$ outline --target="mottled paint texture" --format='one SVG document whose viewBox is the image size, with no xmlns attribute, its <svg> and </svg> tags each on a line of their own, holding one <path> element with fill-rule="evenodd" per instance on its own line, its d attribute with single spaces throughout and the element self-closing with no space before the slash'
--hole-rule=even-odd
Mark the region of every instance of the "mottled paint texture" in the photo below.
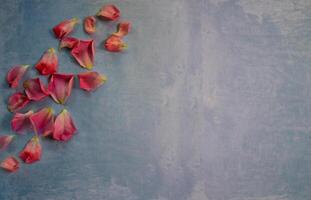
<svg viewBox="0 0 311 200">
<path fill-rule="evenodd" d="M 83 92 L 77 88 L 73 89 L 70 99 L 66 104 L 66 108 L 71 114 L 79 131 L 71 141 L 65 144 L 42 139 L 43 152 L 41 161 L 30 167 L 23 165 L 15 175 L 0 171 L 0 199 L 66 200 L 70 199 L 87 200 L 99 199 L 112 200 L 311 200 L 311 194 L 311 77 L 311 20 L 311 1 L 306 0 L 102 0 L 0 0 L 0 80 L 5 80 L 6 73 L 12 65 L 23 63 L 34 65 L 45 50 L 51 47 L 58 48 L 58 44 L 50 29 L 63 20 L 75 17 L 82 18 L 95 14 L 104 3 L 115 3 L 122 12 L 121 20 L 130 20 L 133 24 L 131 32 L 124 39 L 130 48 L 122 53 L 109 53 L 102 49 L 101 42 L 111 33 L 115 32 L 117 22 L 97 23 L 97 31 L 93 34 L 98 48 L 93 69 L 106 75 L 110 79 L 99 90 L 91 94 Z M 0 124 L 1 134 L 10 133 L 10 121 L 12 114 L 7 111 L 5 102 L 12 92 L 4 82 L 0 87 Z M 59 52 L 59 66 L 63 73 L 78 73 L 83 72 L 66 50 Z M 27 134 L 17 138 L 7 151 L 12 154 L 18 153 L 23 145 L 32 135 Z M 58 114 L 64 107 L 47 98 L 35 105 L 29 104 L 33 111 L 45 106 L 52 106 Z M 80 24 L 71 36 L 80 38 L 89 38 Z M 30 69 L 29 74 L 33 75 L 37 72 Z M 7 154 L 1 154 L 3 160 Z"/>
</svg>

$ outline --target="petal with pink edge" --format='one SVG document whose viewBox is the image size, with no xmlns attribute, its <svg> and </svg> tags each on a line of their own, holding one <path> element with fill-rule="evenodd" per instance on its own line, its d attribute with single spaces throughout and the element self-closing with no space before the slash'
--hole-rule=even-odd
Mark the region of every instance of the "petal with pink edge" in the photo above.
<svg viewBox="0 0 311 200">
<path fill-rule="evenodd" d="M 11 126 L 12 130 L 20 134 L 28 130 L 31 130 L 32 126 L 30 121 L 30 117 L 34 112 L 31 110 L 26 113 L 15 113 L 15 114 L 11 121 Z"/>
<path fill-rule="evenodd" d="M 19 84 L 20 79 L 21 79 L 26 72 L 29 67 L 29 65 L 19 65 L 12 67 L 9 71 L 7 75 L 7 81 L 10 87 L 13 88 L 17 88 Z"/>
<path fill-rule="evenodd" d="M 84 21 L 84 29 L 86 33 L 91 34 L 96 32 L 96 18 L 93 16 L 89 16 L 85 18 Z"/>
<path fill-rule="evenodd" d="M 56 119 L 54 125 L 53 138 L 56 140 L 62 141 L 66 141 L 70 140 L 77 130 L 75 126 L 71 116 L 69 112 L 65 109 L 56 117 Z"/>
<path fill-rule="evenodd" d="M 24 86 L 25 92 L 28 98 L 31 100 L 37 101 L 42 99 L 47 96 L 48 96 L 48 92 L 46 88 L 44 87 L 39 78 L 33 78 L 35 79 L 30 79 L 25 81 L 23 85 Z"/>
<path fill-rule="evenodd" d="M 48 75 L 56 73 L 58 69 L 58 57 L 54 48 L 49 48 L 43 55 L 39 61 L 35 66 L 35 67 L 39 72 L 42 75 Z"/>
<path fill-rule="evenodd" d="M 94 44 L 94 40 L 80 40 L 80 42 L 71 50 L 71 54 L 79 64 L 83 67 L 87 69 L 91 69 L 93 68 L 95 52 Z"/>
<path fill-rule="evenodd" d="M 0 152 L 6 150 L 9 145 L 12 141 L 14 137 L 14 135 L 1 135 L 0 138 Z"/>
<path fill-rule="evenodd" d="M 78 39 L 71 37 L 65 37 L 67 38 L 63 38 L 60 42 L 59 47 L 59 49 L 66 48 L 72 49 L 73 48 L 79 43 L 79 39 Z"/>
<path fill-rule="evenodd" d="M 24 94 L 20 92 L 17 92 L 15 93 L 9 97 L 8 104 L 8 110 L 11 112 L 15 112 L 25 107 L 30 101 L 30 99 Z"/>
<path fill-rule="evenodd" d="M 48 90 L 50 95 L 56 103 L 63 104 L 64 104 L 70 95 L 74 82 L 74 75 L 70 74 L 53 74 L 50 79 L 48 87 Z"/>
<path fill-rule="evenodd" d="M 126 36 L 130 31 L 131 27 L 131 23 L 127 21 L 122 21 L 124 22 L 120 22 L 118 25 L 118 28 L 116 33 L 113 33 L 113 35 L 120 37 Z"/>
<path fill-rule="evenodd" d="M 50 135 L 53 131 L 54 127 L 54 111 L 52 108 L 46 107 L 48 108 L 44 108 L 37 112 L 31 115 L 29 118 L 32 125 L 33 130 L 38 134 L 41 135 L 46 136 Z"/>
<path fill-rule="evenodd" d="M 24 148 L 20 153 L 19 156 L 26 164 L 30 164 L 39 161 L 41 158 L 42 152 L 42 148 L 40 143 L 39 138 L 38 136 L 35 136 L 31 139 L 30 139 Z"/>
<path fill-rule="evenodd" d="M 79 84 L 81 89 L 88 91 L 93 91 L 102 85 L 106 82 L 107 78 L 104 74 L 101 74 L 97 72 L 91 71 L 93 72 L 85 72 L 78 74 Z"/>
<path fill-rule="evenodd" d="M 54 33 L 56 38 L 62 39 L 63 38 L 70 34 L 74 29 L 75 26 L 79 23 L 79 19 L 75 18 L 70 19 L 66 20 L 65 20 L 54 27 L 53 30 Z"/>
<path fill-rule="evenodd" d="M 20 166 L 19 161 L 13 156 L 8 156 L 7 158 L 3 160 L 0 164 L 0 167 L 8 171 L 9 172 L 14 172 L 18 170 Z"/>
</svg>

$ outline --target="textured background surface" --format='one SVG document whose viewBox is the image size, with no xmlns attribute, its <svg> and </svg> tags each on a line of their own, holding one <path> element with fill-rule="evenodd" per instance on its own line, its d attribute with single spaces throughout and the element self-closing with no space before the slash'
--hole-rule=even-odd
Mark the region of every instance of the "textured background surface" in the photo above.
<svg viewBox="0 0 311 200">
<path fill-rule="evenodd" d="M 42 141 L 44 150 L 42 161 L 33 165 L 23 165 L 19 172 L 11 174 L 0 171 L 0 200 L 40 200 L 44 199 L 59 200 L 77 199 L 86 200 L 100 199 L 111 200 L 311 200 L 311 192 L 311 4 L 311 0 L 110 0 L 122 9 L 123 18 L 133 21 L 133 31 L 126 39 L 130 47 L 128 51 L 121 54 L 110 54 L 101 49 L 100 43 L 115 27 L 114 23 L 101 23 L 94 37 L 98 46 L 95 70 L 105 73 L 109 79 L 106 85 L 90 95 L 75 88 L 66 106 L 73 116 L 80 132 L 68 143 L 60 143 L 46 139 Z M 12 92 L 4 82 L 5 73 L 14 64 L 35 64 L 45 49 L 59 45 L 49 30 L 65 18 L 91 16 L 107 1 L 103 0 L 18 0 L 0 0 L 0 64 L 1 68 L 0 125 L 1 134 L 10 133 L 9 122 L 12 116 L 6 109 L 6 100 Z M 60 72 L 77 72 L 82 71 L 65 51 L 60 53 Z M 10 153 L 16 154 L 32 134 L 28 134 L 17 138 L 6 153 L 0 153 L 0 160 Z M 51 104 L 58 112 L 62 107 L 48 100 L 29 106 L 35 109 Z M 82 38 L 87 38 L 80 27 L 73 35 Z M 34 69 L 28 76 L 36 75 Z"/>
</svg>

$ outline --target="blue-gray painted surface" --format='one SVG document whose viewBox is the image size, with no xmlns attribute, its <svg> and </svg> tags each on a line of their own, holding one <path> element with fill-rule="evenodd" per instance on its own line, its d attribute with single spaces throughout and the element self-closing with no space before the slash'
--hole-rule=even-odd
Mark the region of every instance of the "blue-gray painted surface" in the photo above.
<svg viewBox="0 0 311 200">
<path fill-rule="evenodd" d="M 0 0 L 0 112 L 0 134 L 12 133 L 9 126 L 12 115 L 6 108 L 7 99 L 13 92 L 5 83 L 6 72 L 15 64 L 35 64 L 45 50 L 50 47 L 57 48 L 58 44 L 50 29 L 65 18 L 91 16 L 105 3 L 115 3 L 122 10 L 122 18 L 133 22 L 133 30 L 125 39 L 130 48 L 123 53 L 115 54 L 104 51 L 101 43 L 115 28 L 116 22 L 98 22 L 98 32 L 93 36 L 97 43 L 96 64 L 94 70 L 105 73 L 109 82 L 94 93 L 87 93 L 75 88 L 65 107 L 71 112 L 79 131 L 69 143 L 62 143 L 47 139 L 42 139 L 43 155 L 41 162 L 31 165 L 23 165 L 17 173 L 9 174 L 0 170 L 0 200 L 67 200 L 71 199 L 88 200 L 282 200 L 311 200 L 311 0 L 111 0 Z M 60 72 L 84 72 L 69 55 L 67 50 L 59 54 Z M 17 137 L 6 152 L 0 154 L 0 160 L 11 154 L 17 154 L 33 133 Z M 64 106 L 56 105 L 50 98 L 25 108 L 37 110 L 50 104 L 58 113 Z M 80 25 L 72 36 L 88 38 Z M 26 77 L 36 76 L 36 72 L 33 68 Z"/>
</svg>

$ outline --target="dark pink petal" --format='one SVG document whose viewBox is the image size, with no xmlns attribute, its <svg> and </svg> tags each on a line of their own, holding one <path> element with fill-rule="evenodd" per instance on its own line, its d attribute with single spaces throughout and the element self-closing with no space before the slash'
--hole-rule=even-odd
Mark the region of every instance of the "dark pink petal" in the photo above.
<svg viewBox="0 0 311 200">
<path fill-rule="evenodd" d="M 18 133 L 21 133 L 31 129 L 32 128 L 30 120 L 30 117 L 33 113 L 33 111 L 31 110 L 26 113 L 15 113 L 15 114 L 12 120 L 11 119 L 11 124 L 12 130 Z"/>
<path fill-rule="evenodd" d="M 70 34 L 74 29 L 74 28 L 79 22 L 80 21 L 76 18 L 72 18 L 72 19 L 65 20 L 54 27 L 53 30 L 54 33 L 56 38 L 62 39 L 63 38 Z"/>
<path fill-rule="evenodd" d="M 15 93 L 11 96 L 10 97 L 8 103 L 8 110 L 11 112 L 15 112 L 25 107 L 30 101 L 28 97 L 24 94 L 20 92 L 17 92 Z"/>
<path fill-rule="evenodd" d="M 9 71 L 7 75 L 7 82 L 8 82 L 10 87 L 13 88 L 14 88 L 18 87 L 20 79 L 21 79 L 27 70 L 29 66 L 30 65 L 18 65 L 13 67 L 12 67 Z"/>
<path fill-rule="evenodd" d="M 96 18 L 93 16 L 89 16 L 85 18 L 84 21 L 84 29 L 86 33 L 91 34 L 96 32 Z"/>
<path fill-rule="evenodd" d="M 25 81 L 23 85 L 24 86 L 25 92 L 28 98 L 31 100 L 37 101 L 42 99 L 47 96 L 48 96 L 48 92 L 46 88 L 44 87 L 39 78 L 33 78 L 35 79 L 30 79 Z"/>
<path fill-rule="evenodd" d="M 49 48 L 43 55 L 39 61 L 35 66 L 35 67 L 39 72 L 42 75 L 48 75 L 56 73 L 58 69 L 58 57 L 54 48 Z"/>
<path fill-rule="evenodd" d="M 44 108 L 39 111 L 33 114 L 29 117 L 30 121 L 35 132 L 40 135 L 46 136 L 50 135 L 53 131 L 54 127 L 54 110 L 51 108 Z"/>
<path fill-rule="evenodd" d="M 102 18 L 106 20 L 115 20 L 119 18 L 120 16 L 120 11 L 115 5 L 109 4 L 111 5 L 107 5 L 103 6 L 97 14 L 97 16 Z"/>
<path fill-rule="evenodd" d="M 113 33 L 113 35 L 120 37 L 126 36 L 130 31 L 131 27 L 131 23 L 127 21 L 123 21 L 125 22 L 120 22 L 118 25 L 118 29 L 116 33 Z"/>
<path fill-rule="evenodd" d="M 14 137 L 13 135 L 1 135 L 0 138 L 0 152 L 6 150 L 8 146 L 12 141 Z"/>
<path fill-rule="evenodd" d="M 18 170 L 20 166 L 19 161 L 14 157 L 13 156 L 9 156 L 0 163 L 0 167 L 8 171 L 9 172 L 14 172 Z"/>
<path fill-rule="evenodd" d="M 71 37 L 65 37 L 67 38 L 63 38 L 60 42 L 59 49 L 66 48 L 72 49 L 73 48 L 79 43 L 79 39 L 78 39 Z"/>
<path fill-rule="evenodd" d="M 106 82 L 107 78 L 106 76 L 97 72 L 91 71 L 93 72 L 85 72 L 78 74 L 79 84 L 81 89 L 83 89 L 87 91 L 92 91 L 96 89 L 102 85 Z"/>
<path fill-rule="evenodd" d="M 56 117 L 56 118 L 54 126 L 53 137 L 56 140 L 62 141 L 66 141 L 70 140 L 77 130 L 71 117 L 70 113 L 65 109 Z"/>
<path fill-rule="evenodd" d="M 94 40 L 80 40 L 80 42 L 71 50 L 71 54 L 81 66 L 87 69 L 91 69 L 93 68 L 95 52 L 94 44 Z"/>
<path fill-rule="evenodd" d="M 64 104 L 69 96 L 70 96 L 74 81 L 74 75 L 70 74 L 53 74 L 50 79 L 49 86 L 48 84 L 48 89 L 49 93 L 55 102 L 60 104 Z"/>
<path fill-rule="evenodd" d="M 40 143 L 39 138 L 38 136 L 34 136 L 26 145 L 22 151 L 20 152 L 19 156 L 26 164 L 30 164 L 39 161 L 41 158 L 42 152 L 42 148 Z"/>
</svg>

